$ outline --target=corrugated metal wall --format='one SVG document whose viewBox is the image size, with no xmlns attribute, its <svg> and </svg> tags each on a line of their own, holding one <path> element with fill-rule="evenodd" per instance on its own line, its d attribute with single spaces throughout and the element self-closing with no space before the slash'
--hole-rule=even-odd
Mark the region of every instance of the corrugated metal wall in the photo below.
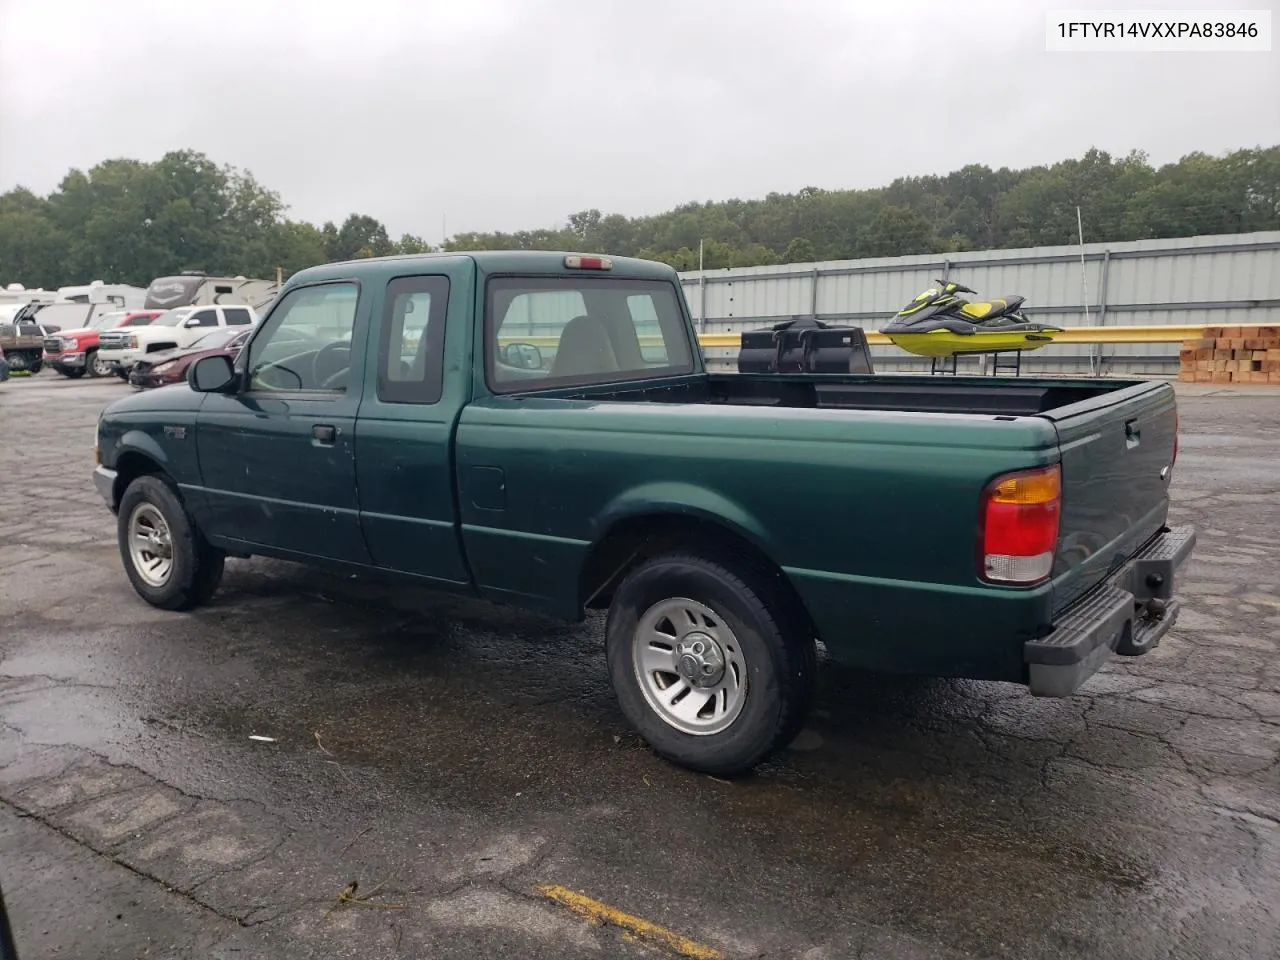
<svg viewBox="0 0 1280 960">
<path fill-rule="evenodd" d="M 734 332 L 766 326 L 783 318 L 815 316 L 822 320 L 878 330 L 905 304 L 938 279 L 956 280 L 986 296 L 1025 295 L 1030 318 L 1061 326 L 1280 323 L 1280 231 L 1083 246 L 1068 246 L 974 252 L 688 272 L 680 275 L 691 312 L 706 332 Z M 1176 371 L 1177 344 L 1054 345 L 1024 356 L 1024 369 L 1044 372 L 1166 374 Z M 878 370 L 919 370 L 920 361 L 893 347 L 873 348 Z M 732 360 L 735 350 L 709 350 L 708 355 L 719 367 Z"/>
</svg>

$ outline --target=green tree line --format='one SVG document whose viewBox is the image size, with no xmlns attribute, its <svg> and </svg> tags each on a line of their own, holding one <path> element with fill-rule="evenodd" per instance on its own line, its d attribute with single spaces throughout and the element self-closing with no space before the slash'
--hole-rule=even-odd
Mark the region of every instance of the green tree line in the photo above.
<svg viewBox="0 0 1280 960">
<path fill-rule="evenodd" d="M 664 261 L 681 270 L 697 269 L 700 239 L 706 268 L 717 268 L 1077 243 L 1076 207 L 1081 207 L 1085 241 L 1108 242 L 1280 229 L 1280 146 L 1235 151 L 1219 157 L 1196 152 L 1156 169 L 1140 151 L 1119 159 L 1093 148 L 1080 158 L 1018 170 L 971 164 L 946 175 L 900 178 L 880 189 L 825 190 L 811 186 L 791 194 L 772 193 L 761 200 L 690 203 L 656 216 L 633 218 L 591 210 L 572 215 L 563 229 L 512 233 L 471 233 L 454 236 L 444 246 L 451 250 L 508 248 L 592 250 Z"/>
<path fill-rule="evenodd" d="M 431 250 L 422 239 L 408 234 L 392 241 L 384 225 L 374 217 L 353 213 L 339 225 L 327 222 L 320 226 L 288 218 L 280 195 L 258 183 L 249 173 L 218 165 L 202 153 L 178 150 L 151 164 L 129 159 L 106 160 L 86 172 L 71 170 L 51 194 L 43 198 L 20 186 L 0 195 L 0 283 L 20 282 L 26 286 L 49 288 L 92 280 L 145 285 L 157 277 L 194 269 L 219 274 L 272 278 L 280 267 L 286 276 L 308 266 L 336 260 Z"/>
<path fill-rule="evenodd" d="M 1237 150 L 1218 157 L 1197 152 L 1156 168 L 1141 151 L 1118 159 L 1093 148 L 1079 158 L 1017 170 L 970 165 L 944 175 L 900 178 L 883 188 L 829 191 L 811 186 L 792 194 L 771 193 L 763 199 L 689 203 L 662 214 L 633 218 L 592 209 L 575 213 L 560 227 L 510 233 L 458 233 L 444 242 L 444 250 L 521 249 L 570 249 L 636 256 L 666 262 L 682 270 L 697 268 L 700 240 L 707 268 L 1075 243 L 1077 236 L 1076 207 L 1082 208 L 1085 241 L 1119 241 L 1280 229 L 1280 146 Z M 45 198 L 19 187 L 0 196 L 0 281 L 48 287 L 92 279 L 143 284 L 155 277 L 191 269 L 264 277 L 334 260 L 432 250 L 421 238 L 407 234 L 394 241 L 377 218 L 354 212 L 341 223 L 312 224 L 290 218 L 279 194 L 258 184 L 252 176 L 192 151 L 179 151 L 151 163 L 125 159 L 108 160 L 85 172 L 74 170 Z"/>
</svg>

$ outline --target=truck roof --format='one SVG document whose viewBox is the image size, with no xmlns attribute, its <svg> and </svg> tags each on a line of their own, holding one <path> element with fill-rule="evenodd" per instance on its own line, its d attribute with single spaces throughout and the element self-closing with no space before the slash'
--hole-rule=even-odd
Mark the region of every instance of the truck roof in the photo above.
<svg viewBox="0 0 1280 960">
<path fill-rule="evenodd" d="M 292 286 L 299 282 L 312 282 L 356 276 L 366 272 L 390 275 L 428 271 L 442 262 L 472 259 L 484 273 L 506 273 L 585 274 L 599 276 L 622 276 L 635 279 L 675 279 L 678 275 L 674 268 L 664 263 L 636 258 L 557 251 L 508 250 L 504 251 L 470 251 L 423 254 L 407 254 L 373 258 L 364 258 L 326 264 L 304 269 L 293 276 L 287 284 Z M 613 266 L 608 270 L 569 270 L 564 263 L 567 256 L 606 256 Z"/>
</svg>

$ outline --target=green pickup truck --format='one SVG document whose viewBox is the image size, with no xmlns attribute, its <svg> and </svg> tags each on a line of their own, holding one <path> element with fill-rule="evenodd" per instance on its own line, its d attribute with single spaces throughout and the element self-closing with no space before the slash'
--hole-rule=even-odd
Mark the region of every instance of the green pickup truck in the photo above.
<svg viewBox="0 0 1280 960">
<path fill-rule="evenodd" d="M 183 383 L 114 401 L 98 422 L 95 483 L 118 519 L 119 547 L 128 578 L 145 601 L 170 611 L 192 608 L 212 598 L 228 557 L 268 556 L 351 572 L 385 574 L 580 621 L 590 609 L 608 609 L 603 644 L 621 711 L 658 753 L 690 768 L 721 775 L 745 773 L 799 733 L 810 704 L 818 655 L 870 670 L 1012 682 L 1045 696 L 1071 695 L 1111 654 L 1140 655 L 1153 648 L 1178 616 L 1174 574 L 1195 545 L 1193 530 L 1166 526 L 1177 439 L 1175 396 L 1169 383 L 1143 381 L 708 372 L 677 276 L 665 265 L 633 259 L 523 251 L 369 259 L 310 268 L 291 278 L 239 357 L 203 357 Z"/>
</svg>

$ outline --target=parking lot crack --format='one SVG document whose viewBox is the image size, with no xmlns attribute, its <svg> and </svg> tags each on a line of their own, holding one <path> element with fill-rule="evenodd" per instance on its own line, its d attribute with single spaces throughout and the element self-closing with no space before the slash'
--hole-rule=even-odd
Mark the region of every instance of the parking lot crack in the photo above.
<svg viewBox="0 0 1280 960">
<path fill-rule="evenodd" d="M 246 926 L 239 917 L 226 913 L 207 903 L 192 894 L 168 883 L 162 878 L 123 859 L 118 856 L 99 849 L 55 823 L 40 813 L 28 810 L 1 797 L 0 805 L 6 808 L 16 816 L 26 817 L 53 831 L 77 846 L 89 851 L 104 861 L 112 863 L 128 871 L 138 877 L 160 887 L 163 891 L 177 895 L 203 911 L 241 926 Z"/>
<path fill-rule="evenodd" d="M 137 773 L 158 785 L 172 790 L 183 798 L 195 802 L 204 802 L 248 805 L 266 811 L 265 805 L 259 801 L 248 797 L 230 796 L 216 796 L 190 791 L 158 775 L 133 764 L 113 760 L 104 754 L 88 748 L 75 748 L 78 755 L 57 771 L 29 781 L 31 784 L 54 780 L 63 775 L 83 757 L 90 757 L 110 768 Z M 65 744 L 44 742 L 24 739 L 29 746 L 60 748 Z M 22 729 L 0 720 L 0 724 L 25 737 Z"/>
<path fill-rule="evenodd" d="M 43 681 L 50 686 L 35 689 L 63 688 L 72 689 L 78 688 L 85 689 L 114 689 L 113 685 L 88 682 L 66 677 L 60 677 L 48 674 L 18 674 L 0 673 L 0 680 L 27 681 Z"/>
</svg>

